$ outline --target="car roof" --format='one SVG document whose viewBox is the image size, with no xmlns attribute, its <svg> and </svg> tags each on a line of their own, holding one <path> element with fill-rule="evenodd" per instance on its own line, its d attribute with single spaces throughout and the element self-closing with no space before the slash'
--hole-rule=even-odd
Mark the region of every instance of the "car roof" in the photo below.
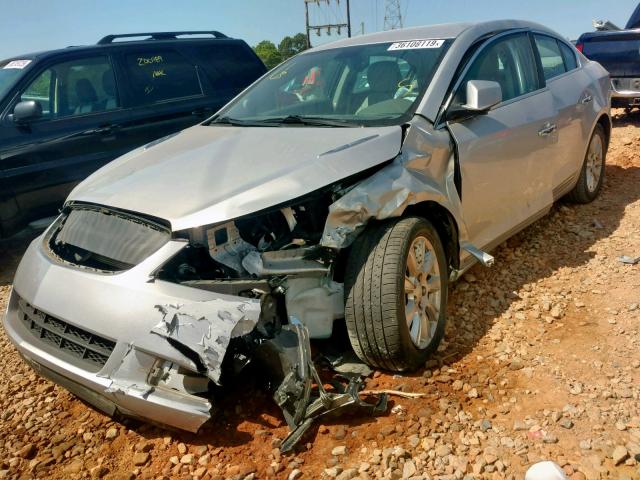
<svg viewBox="0 0 640 480">
<path fill-rule="evenodd" d="M 244 40 L 228 37 L 221 38 L 195 37 L 190 38 L 182 38 L 155 40 L 137 40 L 114 42 L 101 44 L 83 45 L 29 53 L 15 56 L 0 60 L 2 62 L 16 60 L 40 60 L 70 53 L 95 52 L 106 52 L 134 47 L 145 46 L 161 46 L 190 45 L 201 43 L 241 43 L 245 44 Z"/>
<path fill-rule="evenodd" d="M 558 36 L 560 35 L 537 23 L 523 20 L 495 20 L 484 22 L 464 22 L 440 24 L 407 28 L 378 32 L 349 38 L 321 45 L 307 51 L 310 52 L 343 47 L 379 43 L 394 42 L 424 39 L 454 39 L 465 33 L 472 33 L 474 30 L 478 32 L 478 36 L 482 36 L 488 31 L 502 31 L 510 29 L 527 28 L 546 32 Z"/>
</svg>

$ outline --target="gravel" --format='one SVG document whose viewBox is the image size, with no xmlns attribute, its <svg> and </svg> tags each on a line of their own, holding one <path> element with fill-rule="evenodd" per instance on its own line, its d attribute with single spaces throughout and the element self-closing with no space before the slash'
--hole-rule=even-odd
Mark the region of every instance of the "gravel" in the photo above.
<svg viewBox="0 0 640 480">
<path fill-rule="evenodd" d="M 214 420 L 197 435 L 168 431 L 139 421 L 110 419 L 28 369 L 0 328 L 0 353 L 4 365 L 0 373 L 0 478 L 182 478 L 227 480 L 322 478 L 351 479 L 521 479 L 529 466 L 544 459 L 557 462 L 571 480 L 640 477 L 640 265 L 625 265 L 616 260 L 620 256 L 640 257 L 640 115 L 616 118 L 602 197 L 591 204 L 578 206 L 559 202 L 546 217 L 497 248 L 493 268 L 475 267 L 453 286 L 448 307 L 450 319 L 442 346 L 419 373 L 403 375 L 375 372 L 367 381 L 367 389 L 387 389 L 425 393 L 418 399 L 391 397 L 393 412 L 376 418 L 346 417 L 311 430 L 292 455 L 282 455 L 278 447 L 288 430 L 272 400 L 249 380 L 226 386 L 226 395 L 216 397 Z M 4 310 L 17 260 L 31 238 L 27 236 L 0 243 L 0 310 Z"/>
</svg>

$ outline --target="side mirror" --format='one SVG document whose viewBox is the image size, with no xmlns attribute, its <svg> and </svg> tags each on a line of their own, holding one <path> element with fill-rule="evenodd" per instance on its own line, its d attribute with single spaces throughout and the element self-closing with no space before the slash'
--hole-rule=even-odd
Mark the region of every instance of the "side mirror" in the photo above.
<svg viewBox="0 0 640 480">
<path fill-rule="evenodd" d="M 39 101 L 31 100 L 26 101 L 21 101 L 15 106 L 12 117 L 14 122 L 20 124 L 27 124 L 41 118 L 43 114 L 42 106 Z"/>
<path fill-rule="evenodd" d="M 462 105 L 452 105 L 448 110 L 446 114 L 447 121 L 452 122 L 458 122 L 463 121 L 481 114 L 485 114 L 489 109 L 502 101 L 502 93 L 500 84 L 493 81 L 475 80 L 471 80 L 466 83 L 466 104 Z"/>
<path fill-rule="evenodd" d="M 494 81 L 476 80 L 469 80 L 466 85 L 466 104 L 462 106 L 464 109 L 476 112 L 485 112 L 502 101 L 502 93 L 500 84 Z"/>
</svg>

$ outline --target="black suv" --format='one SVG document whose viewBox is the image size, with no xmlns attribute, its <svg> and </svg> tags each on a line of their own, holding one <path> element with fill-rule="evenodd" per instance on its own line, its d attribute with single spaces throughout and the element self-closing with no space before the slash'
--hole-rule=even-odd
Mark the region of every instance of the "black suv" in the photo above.
<svg viewBox="0 0 640 480">
<path fill-rule="evenodd" d="M 213 113 L 266 71 L 266 67 L 245 42 L 212 32 L 174 32 L 109 35 L 95 45 L 75 47 L 22 56 L 0 62 L 0 237 L 8 236 L 35 220 L 54 215 L 74 186 L 104 164 L 134 148 L 197 123 Z"/>
</svg>

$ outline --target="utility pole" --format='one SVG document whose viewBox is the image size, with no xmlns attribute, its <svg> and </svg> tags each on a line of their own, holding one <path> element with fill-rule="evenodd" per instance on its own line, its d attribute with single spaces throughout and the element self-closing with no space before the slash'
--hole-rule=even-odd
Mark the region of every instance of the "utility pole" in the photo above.
<svg viewBox="0 0 640 480">
<path fill-rule="evenodd" d="M 399 29 L 403 28 L 403 23 L 401 9 L 401 0 L 386 0 L 385 5 L 384 30 L 390 30 Z"/>
<path fill-rule="evenodd" d="M 307 42 L 307 47 L 311 49 L 311 32 L 314 31 L 320 37 L 322 30 L 326 30 L 327 35 L 332 35 L 334 29 L 340 36 L 342 28 L 346 28 L 348 37 L 351 37 L 351 27 L 350 4 L 350 0 L 343 0 L 346 4 L 346 22 L 341 22 L 341 19 L 337 19 L 337 23 L 331 23 L 312 25 L 310 23 L 310 5 L 320 10 L 325 3 L 328 8 L 332 1 L 339 7 L 341 0 L 305 0 L 305 18 Z"/>
</svg>

